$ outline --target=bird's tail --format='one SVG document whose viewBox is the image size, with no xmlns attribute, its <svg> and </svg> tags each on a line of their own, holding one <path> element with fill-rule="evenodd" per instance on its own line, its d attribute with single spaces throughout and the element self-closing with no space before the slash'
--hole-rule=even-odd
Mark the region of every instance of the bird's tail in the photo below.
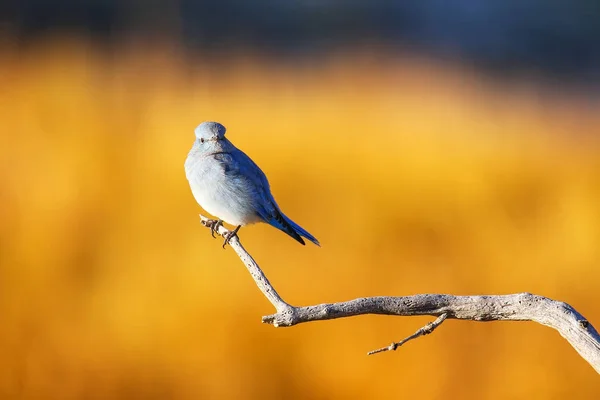
<svg viewBox="0 0 600 400">
<path fill-rule="evenodd" d="M 318 240 L 308 232 L 301 227 L 286 216 L 282 212 L 277 212 L 274 220 L 270 221 L 272 225 L 281 230 L 299 242 L 303 245 L 306 244 L 302 238 L 302 236 L 318 246 L 321 246 Z"/>
</svg>

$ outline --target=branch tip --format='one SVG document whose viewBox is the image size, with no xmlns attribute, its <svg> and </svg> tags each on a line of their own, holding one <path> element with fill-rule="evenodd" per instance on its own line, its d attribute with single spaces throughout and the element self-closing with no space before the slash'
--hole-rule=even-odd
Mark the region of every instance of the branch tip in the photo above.
<svg viewBox="0 0 600 400">
<path fill-rule="evenodd" d="M 449 314 L 445 313 L 440 315 L 437 319 L 433 321 L 428 323 L 424 326 L 419 329 L 413 334 L 405 338 L 398 342 L 393 342 L 390 346 L 384 347 L 368 352 L 367 355 L 371 355 L 387 351 L 395 351 L 399 347 L 403 345 L 407 342 L 416 338 L 427 335 L 431 333 L 440 325 L 445 321 Z"/>
</svg>

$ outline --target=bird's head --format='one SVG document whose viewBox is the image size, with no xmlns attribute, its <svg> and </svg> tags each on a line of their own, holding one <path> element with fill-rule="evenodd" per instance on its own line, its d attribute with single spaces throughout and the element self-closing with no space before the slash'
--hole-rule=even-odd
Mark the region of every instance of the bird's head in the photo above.
<svg viewBox="0 0 600 400">
<path fill-rule="evenodd" d="M 195 135 L 198 140 L 202 143 L 206 142 L 211 141 L 215 142 L 223 139 L 225 135 L 226 129 L 223 125 L 217 122 L 206 121 L 201 123 L 195 130 Z"/>
</svg>

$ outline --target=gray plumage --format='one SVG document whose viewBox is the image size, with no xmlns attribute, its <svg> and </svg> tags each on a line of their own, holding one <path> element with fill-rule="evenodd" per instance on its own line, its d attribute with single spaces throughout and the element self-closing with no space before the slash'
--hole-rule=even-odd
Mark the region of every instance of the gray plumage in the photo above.
<svg viewBox="0 0 600 400">
<path fill-rule="evenodd" d="M 203 122 L 195 130 L 196 138 L 185 162 L 185 170 L 193 195 L 200 206 L 209 213 L 223 221 L 236 226 L 242 226 L 259 222 L 265 222 L 283 231 L 304 245 L 303 237 L 318 245 L 317 239 L 283 214 L 272 196 L 267 178 L 260 168 L 244 153 L 233 145 L 225 136 L 226 128 L 218 122 Z"/>
</svg>

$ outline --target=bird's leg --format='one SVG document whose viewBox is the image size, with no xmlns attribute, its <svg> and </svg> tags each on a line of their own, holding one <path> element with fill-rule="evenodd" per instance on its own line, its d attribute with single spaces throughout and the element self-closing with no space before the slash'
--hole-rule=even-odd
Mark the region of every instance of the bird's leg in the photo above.
<svg viewBox="0 0 600 400">
<path fill-rule="evenodd" d="M 211 234 L 211 235 L 214 239 L 215 237 L 214 233 L 218 231 L 219 226 L 222 226 L 223 222 L 222 220 L 213 220 L 209 219 L 204 222 L 204 225 L 210 228 Z"/>
<path fill-rule="evenodd" d="M 229 232 L 226 236 L 223 245 L 223 249 L 225 249 L 225 247 L 229 242 L 232 238 L 237 236 L 237 233 L 241 227 L 241 225 L 238 225 L 234 230 Z"/>
</svg>

